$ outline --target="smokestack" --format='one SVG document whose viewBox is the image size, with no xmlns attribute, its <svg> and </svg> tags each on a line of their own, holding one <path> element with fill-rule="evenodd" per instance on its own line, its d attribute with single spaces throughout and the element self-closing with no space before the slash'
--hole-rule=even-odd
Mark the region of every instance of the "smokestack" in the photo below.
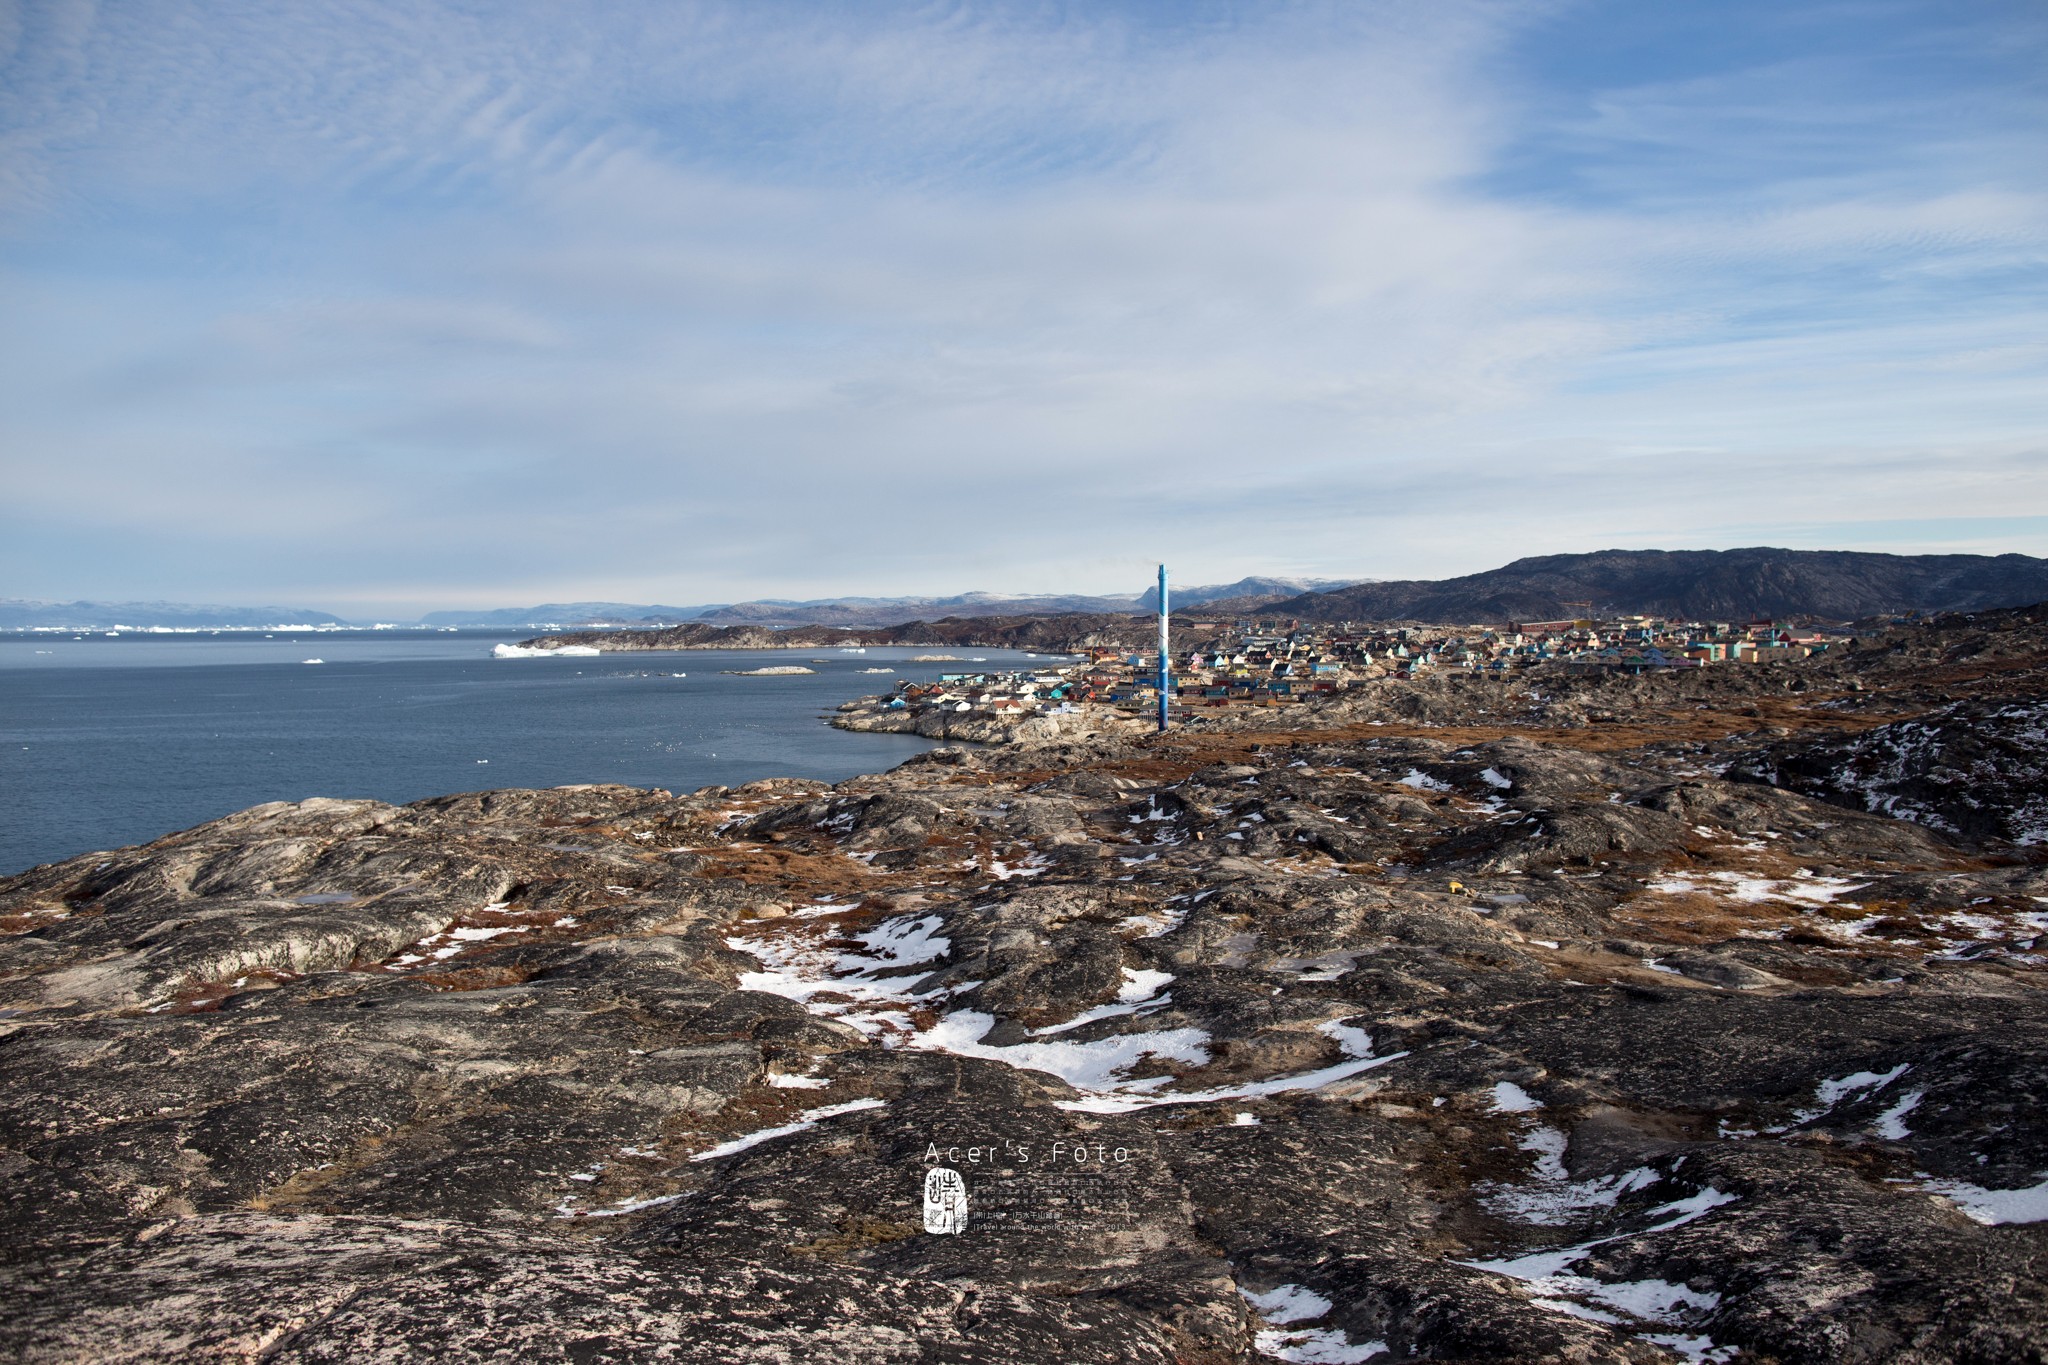
<svg viewBox="0 0 2048 1365">
<path fill-rule="evenodd" d="M 1165 564 L 1160 564 L 1158 572 L 1158 672 L 1157 677 L 1158 711 L 1157 723 L 1159 732 L 1166 732 L 1169 724 L 1169 693 L 1170 673 L 1169 650 L 1169 608 L 1167 570 Z"/>
</svg>

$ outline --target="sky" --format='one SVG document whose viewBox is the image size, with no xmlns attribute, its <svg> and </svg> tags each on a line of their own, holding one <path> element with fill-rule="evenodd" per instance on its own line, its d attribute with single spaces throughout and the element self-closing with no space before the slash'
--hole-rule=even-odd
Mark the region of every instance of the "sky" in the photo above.
<svg viewBox="0 0 2048 1365">
<path fill-rule="evenodd" d="M 1264 575 L 1447 577 L 1546 552 L 1748 545 L 2048 555 L 2048 7 L 2035 0 L 1349 0 L 1345 3 L 1000 3 L 324 0 L 0 0 L 0 597 L 280 603 L 375 616 L 580 599 L 679 604 L 864 594 L 1139 591 L 1162 559 L 1188 584 Z"/>
</svg>

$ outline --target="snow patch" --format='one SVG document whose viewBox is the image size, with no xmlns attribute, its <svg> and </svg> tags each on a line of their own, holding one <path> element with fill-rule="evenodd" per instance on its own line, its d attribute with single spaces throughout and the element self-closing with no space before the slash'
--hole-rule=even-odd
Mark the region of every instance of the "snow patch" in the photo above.
<svg viewBox="0 0 2048 1365">
<path fill-rule="evenodd" d="M 1544 1107 L 1541 1102 L 1528 1095 L 1522 1088 L 1511 1082 L 1502 1081 L 1495 1085 L 1491 1112 L 1502 1113 L 1522 1113 L 1535 1111 Z"/>
<path fill-rule="evenodd" d="M 1176 978 L 1170 973 L 1141 969 L 1124 968 L 1121 973 L 1124 979 L 1115 1003 L 1092 1007 L 1061 1023 L 1031 1030 L 1034 1037 L 1058 1034 L 1104 1019 L 1135 1014 L 1141 1010 L 1164 1005 L 1171 1001 L 1171 996 L 1161 996 L 1157 992 Z"/>
<path fill-rule="evenodd" d="M 1342 1330 L 1290 1326 L 1324 1317 L 1333 1309 L 1330 1300 L 1301 1285 L 1285 1284 L 1259 1294 L 1240 1287 L 1239 1292 L 1260 1314 L 1268 1326 L 1255 1335 L 1255 1349 L 1262 1356 L 1289 1362 L 1313 1362 L 1319 1365 L 1348 1365 L 1371 1360 L 1389 1350 L 1383 1341 L 1355 1342 Z"/>
<path fill-rule="evenodd" d="M 1259 1331 L 1254 1340 L 1255 1350 L 1261 1355 L 1287 1362 L 1298 1362 L 1302 1365 L 1357 1365 L 1387 1353 L 1389 1347 L 1382 1341 L 1353 1343 L 1345 1333 L 1332 1329 L 1299 1329 L 1266 1328 Z"/>
<path fill-rule="evenodd" d="M 761 1130 L 741 1136 L 690 1157 L 691 1162 L 701 1162 L 735 1154 L 775 1138 L 811 1128 L 823 1120 L 849 1113 L 884 1107 L 885 1101 L 877 1099 L 860 1099 L 805 1112 L 791 1123 Z"/>
<path fill-rule="evenodd" d="M 1348 1060 L 1312 1071 L 1225 1088 L 1191 1092 L 1168 1091 L 1171 1074 L 1134 1078 L 1129 1071 L 1144 1062 L 1201 1065 L 1210 1059 L 1209 1034 L 1193 1027 L 1118 1034 L 1085 1042 L 1050 1037 L 1080 1024 L 1165 1004 L 1160 990 L 1174 979 L 1169 972 L 1126 968 L 1118 1002 L 1010 1045 L 985 1043 L 998 1022 L 991 1013 L 956 1009 L 923 1026 L 907 1007 L 914 1003 L 928 1009 L 979 982 L 924 986 L 923 966 L 951 952 L 939 914 L 895 917 L 863 932 L 834 940 L 828 922 L 775 920 L 725 940 L 728 947 L 755 956 L 763 970 L 738 974 L 738 987 L 781 995 L 804 1004 L 812 1013 L 841 1020 L 890 1047 L 947 1052 L 1055 1075 L 1085 1096 L 1059 1105 L 1082 1112 L 1118 1113 L 1152 1105 L 1202 1103 L 1318 1088 L 1408 1055 L 1372 1056 L 1369 1036 L 1361 1029 L 1326 1023 L 1321 1030 L 1341 1047 Z"/>
<path fill-rule="evenodd" d="M 1258 1098 L 1283 1093 L 1319 1089 L 1410 1055 L 1405 1051 L 1383 1056 L 1372 1055 L 1369 1036 L 1362 1030 L 1327 1022 L 1318 1029 L 1338 1043 L 1349 1060 L 1322 1068 L 1240 1085 L 1199 1091 L 1155 1093 L 1148 1091 L 1133 1093 L 1144 1081 L 1128 1086 L 1122 1094 L 1093 1096 L 1084 1100 L 1056 1102 L 1056 1106 L 1071 1111 L 1114 1114 L 1157 1105 L 1194 1104 Z"/>
<path fill-rule="evenodd" d="M 1830 903 L 1844 895 L 1868 885 L 1848 879 L 1825 877 L 1803 872 L 1795 878 L 1767 878 L 1735 872 L 1676 873 L 1648 882 L 1648 890 L 1666 894 L 1715 893 L 1740 903 L 1752 904 L 1781 901 L 1818 905 Z"/>
<path fill-rule="evenodd" d="M 1917 1106 L 1925 1094 L 1924 1089 L 1917 1089 L 1909 1092 L 1877 1118 L 1872 1126 L 1881 1138 L 1892 1141 L 1902 1141 L 1911 1134 L 1904 1120 Z"/>
<path fill-rule="evenodd" d="M 1712 1209 L 1734 1201 L 1736 1197 L 1709 1186 L 1691 1196 L 1648 1210 L 1647 1217 L 1663 1219 L 1638 1232 L 1616 1234 L 1560 1248 L 1503 1259 L 1456 1262 L 1467 1267 L 1519 1280 L 1528 1286 L 1534 1303 L 1549 1310 L 1608 1324 L 1625 1324 L 1628 1319 L 1661 1326 L 1683 1326 L 1714 1311 L 1720 1302 L 1717 1294 L 1659 1280 L 1603 1282 L 1570 1270 L 1604 1244 L 1666 1231 L 1702 1217 Z M 1731 1359 L 1734 1352 L 1701 1335 L 1659 1339 L 1661 1345 L 1684 1339 L 1691 1359 L 1717 1361 Z"/>
<path fill-rule="evenodd" d="M 1240 1288 L 1240 1293 L 1270 1325 L 1280 1326 L 1320 1318 L 1328 1314 L 1334 1306 L 1330 1300 L 1301 1285 L 1283 1284 L 1270 1291 L 1254 1292 Z"/>
<path fill-rule="evenodd" d="M 1825 1079 L 1816 1086 L 1814 1107 L 1799 1110 L 1795 1116 L 1794 1124 L 1811 1122 L 1824 1116 L 1846 1097 L 1864 1091 L 1876 1092 L 1883 1089 L 1910 1069 L 1910 1063 L 1902 1063 L 1885 1073 L 1862 1071 L 1835 1079 Z M 1765 1131 L 1784 1131 L 1779 1128 Z"/>
<path fill-rule="evenodd" d="M 2034 1186 L 2007 1190 L 1994 1190 L 1959 1181 L 1933 1181 L 1924 1186 L 1928 1191 L 1947 1198 L 1972 1220 L 1985 1225 L 2021 1224 L 2048 1222 L 2048 1177 Z"/>
<path fill-rule="evenodd" d="M 995 1047 L 979 1041 L 995 1027 L 996 1017 L 979 1011 L 961 1010 L 945 1015 L 931 1028 L 906 1039 L 905 1046 L 997 1061 L 1016 1068 L 1043 1071 L 1059 1077 L 1078 1090 L 1104 1094 L 1153 1090 L 1170 1082 L 1168 1075 L 1131 1081 L 1124 1073 L 1142 1061 L 1156 1059 L 1198 1065 L 1209 1061 L 1209 1035 L 1203 1030 L 1187 1027 L 1147 1033 L 1121 1034 L 1090 1042 L 1028 1042 Z"/>
<path fill-rule="evenodd" d="M 812 1089 L 827 1088 L 832 1083 L 826 1078 L 779 1073 L 768 1073 L 766 1080 L 771 1087 L 789 1089 Z"/>
</svg>

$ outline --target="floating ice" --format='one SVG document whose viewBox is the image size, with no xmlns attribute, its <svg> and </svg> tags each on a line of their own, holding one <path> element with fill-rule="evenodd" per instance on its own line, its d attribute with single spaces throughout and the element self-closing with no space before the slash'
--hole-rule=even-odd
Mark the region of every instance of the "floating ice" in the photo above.
<svg viewBox="0 0 2048 1365">
<path fill-rule="evenodd" d="M 493 657 L 502 659 L 562 656 L 567 657 L 588 657 L 600 655 L 601 651 L 595 647 L 573 645 L 552 648 L 542 647 L 526 647 L 502 642 L 493 648 Z"/>
</svg>

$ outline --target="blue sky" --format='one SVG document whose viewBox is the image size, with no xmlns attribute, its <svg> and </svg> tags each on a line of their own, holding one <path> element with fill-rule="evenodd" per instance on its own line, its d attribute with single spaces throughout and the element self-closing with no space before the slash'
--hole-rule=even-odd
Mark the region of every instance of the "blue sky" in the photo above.
<svg viewBox="0 0 2048 1365">
<path fill-rule="evenodd" d="M 1187 582 L 1264 572 L 1407 578 L 1471 572 L 1525 554 L 1630 546 L 1795 546 L 2048 554 L 2048 10 L 2032 0 L 1932 3 L 774 4 L 34 3 L 0 7 L 0 447 L 7 489 L 0 595 L 292 602 L 364 614 L 572 599 L 686 602 L 859 593 L 1134 589 L 1161 557 Z"/>
</svg>

